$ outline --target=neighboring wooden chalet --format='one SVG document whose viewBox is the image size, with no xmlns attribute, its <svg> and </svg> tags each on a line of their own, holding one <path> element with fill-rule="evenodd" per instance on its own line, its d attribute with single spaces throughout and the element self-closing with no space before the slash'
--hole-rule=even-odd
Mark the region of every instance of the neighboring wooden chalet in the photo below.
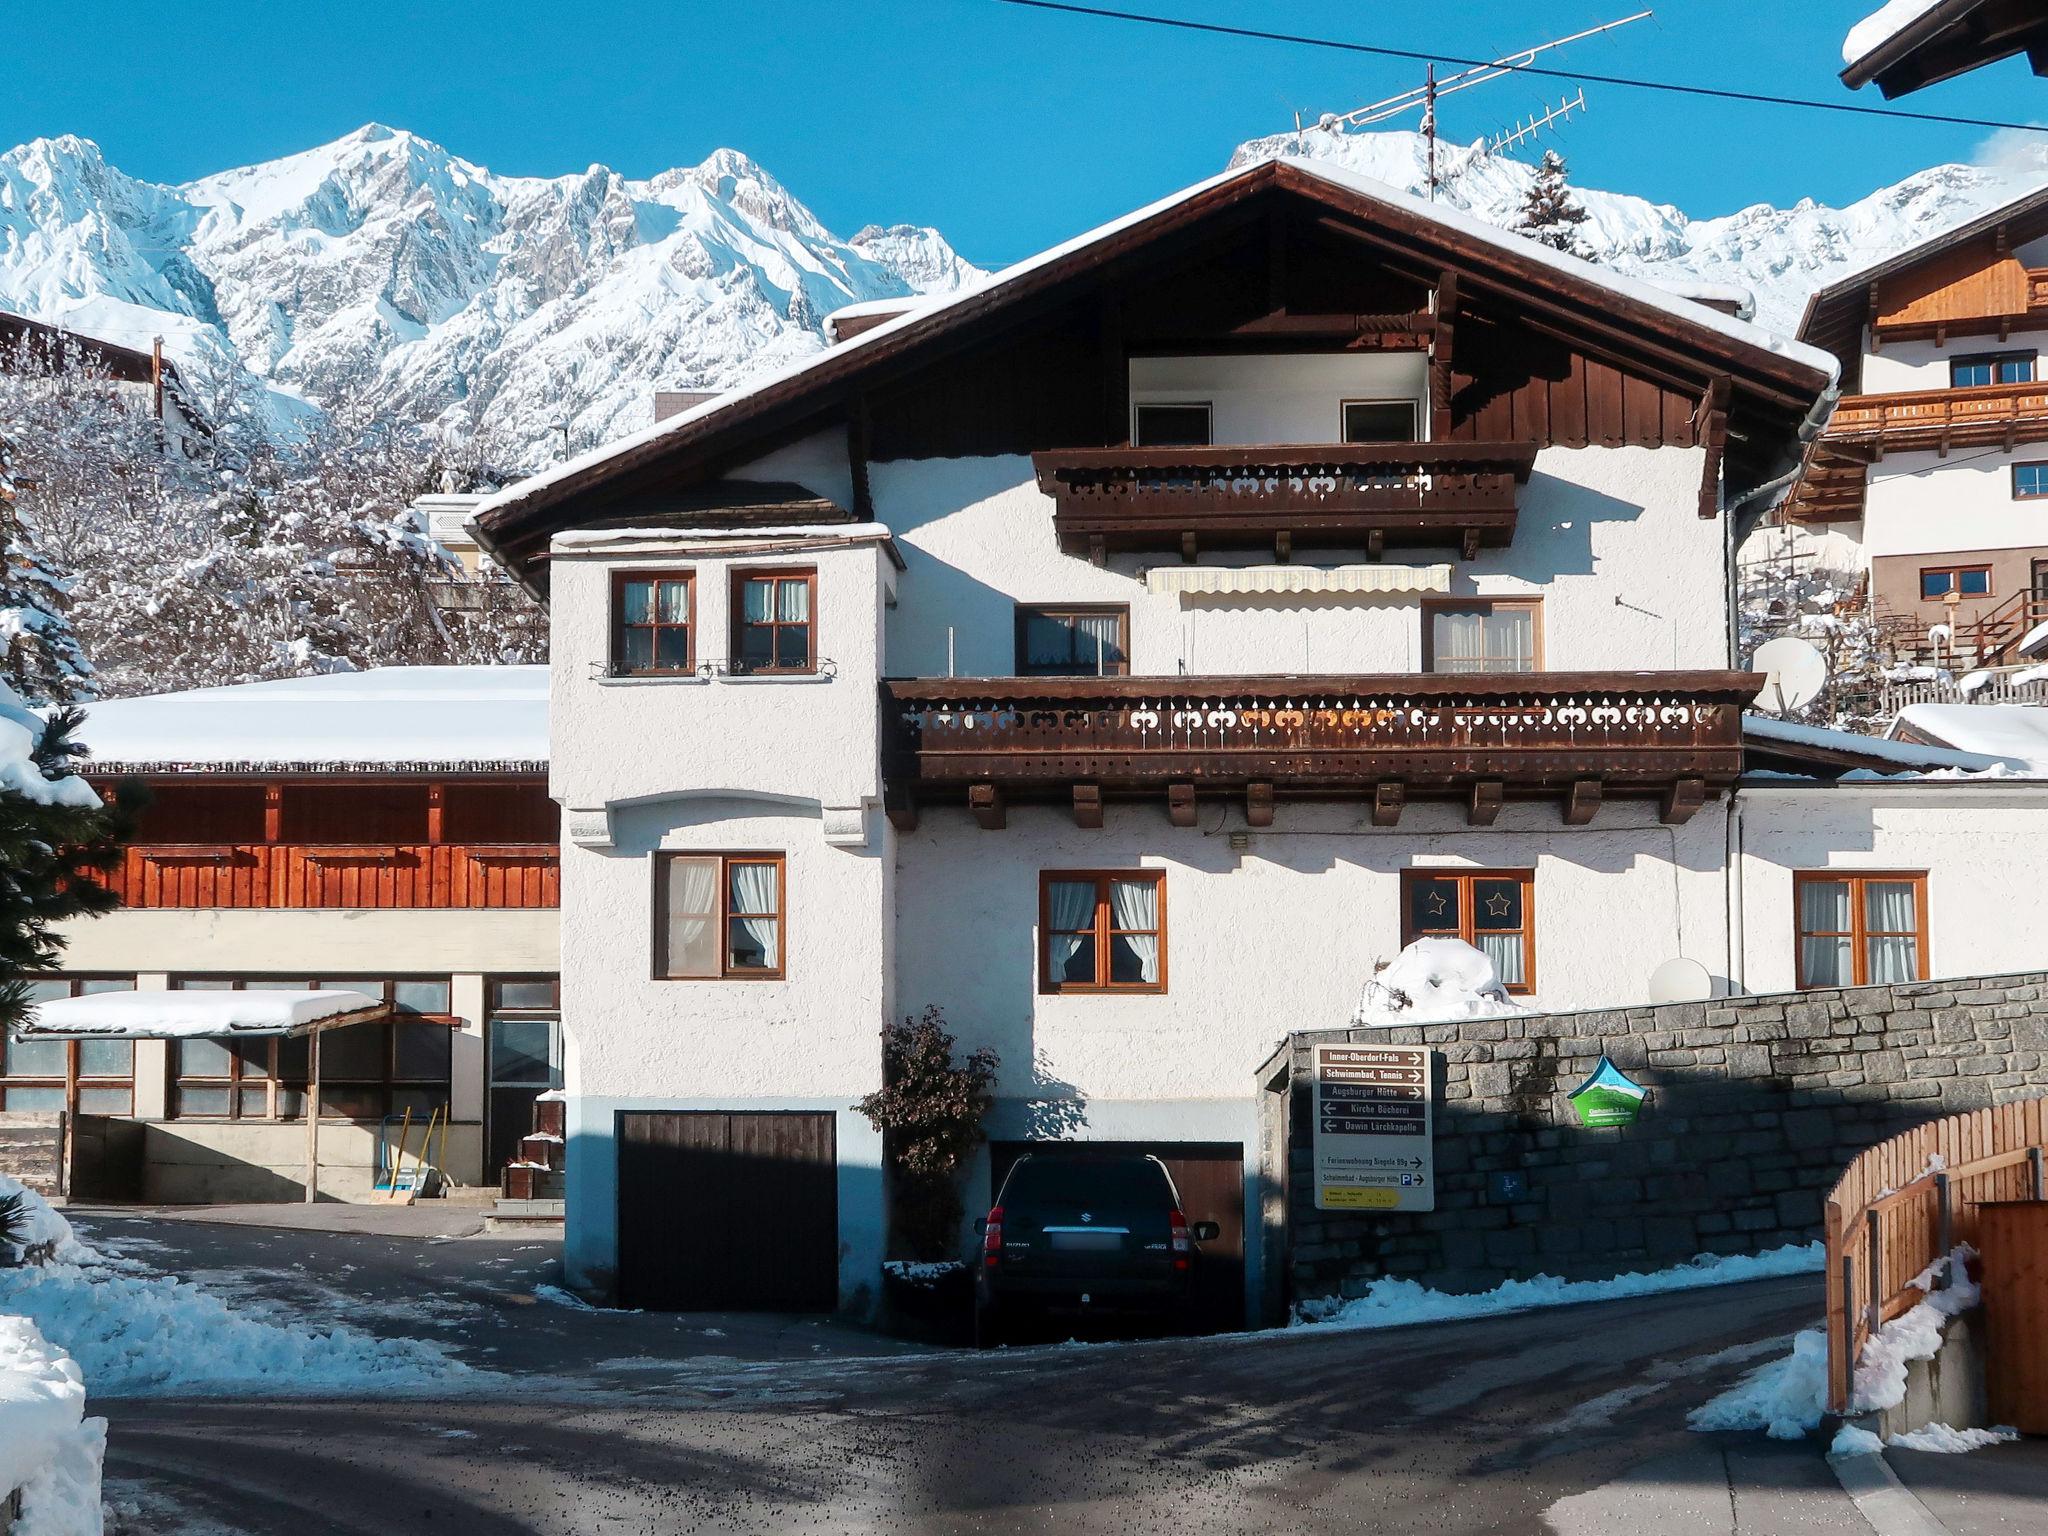
<svg viewBox="0 0 2048 1536">
<path fill-rule="evenodd" d="M 80 735 L 95 753 L 88 771 L 106 794 L 139 780 L 151 796 L 113 884 L 123 908 L 69 930 L 62 976 L 32 983 L 39 998 L 119 991 L 346 989 L 381 1001 L 391 1017 L 338 1031 L 322 1045 L 322 1120 L 322 1197 L 357 1198 L 370 1190 L 379 1153 L 407 1112 L 448 1118 L 445 1170 L 464 1185 L 490 1182 L 530 1130 L 533 1098 L 560 1080 L 556 1008 L 559 888 L 558 814 L 548 796 L 545 668 L 394 668 L 94 704 Z M 0 1113 L 70 1114 L 140 1123 L 128 1195 L 164 1202 L 294 1198 L 303 1180 L 306 1040 L 139 1039 L 11 1040 L 0 1057 Z"/>
<path fill-rule="evenodd" d="M 2048 18 L 2037 0 L 1934 0 L 1921 6 L 1894 0 L 1851 34 L 1841 79 L 1852 90 L 1874 81 L 1887 99 L 1896 98 L 2017 55 L 2024 55 L 2035 75 L 2048 75 Z"/>
<path fill-rule="evenodd" d="M 0 311 L 0 372 L 16 368 L 27 362 L 62 373 L 84 367 L 140 397 L 150 415 L 180 442 L 209 435 L 212 430 L 174 364 L 164 356 L 160 338 L 147 352 L 6 311 Z"/>
</svg>

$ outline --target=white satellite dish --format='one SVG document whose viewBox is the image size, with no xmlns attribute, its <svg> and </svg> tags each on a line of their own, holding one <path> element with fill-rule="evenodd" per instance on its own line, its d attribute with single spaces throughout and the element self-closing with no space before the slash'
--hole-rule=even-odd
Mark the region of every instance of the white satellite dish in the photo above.
<svg viewBox="0 0 2048 1536">
<path fill-rule="evenodd" d="M 1756 698 L 1760 705 L 1780 715 L 1804 706 L 1819 694 L 1828 679 L 1827 663 L 1819 651 L 1808 642 L 1792 637 L 1782 637 L 1768 641 L 1758 648 L 1751 659 L 1751 669 L 1767 673 L 1767 682 Z"/>
<path fill-rule="evenodd" d="M 1648 998 L 1651 1003 L 1668 1003 L 1710 1000 L 1714 994 L 1711 974 L 1697 961 L 1682 956 L 1660 963 L 1651 973 L 1648 983 Z"/>
</svg>

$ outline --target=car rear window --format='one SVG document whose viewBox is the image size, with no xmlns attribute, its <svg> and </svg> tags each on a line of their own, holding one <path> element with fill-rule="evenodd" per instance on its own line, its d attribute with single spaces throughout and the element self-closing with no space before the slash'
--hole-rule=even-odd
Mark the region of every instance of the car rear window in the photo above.
<svg viewBox="0 0 2048 1536">
<path fill-rule="evenodd" d="M 1033 1202 L 1157 1205 L 1171 1204 L 1170 1187 L 1162 1167 L 1145 1158 L 1088 1158 L 1038 1155 L 1027 1158 L 1012 1169 L 1003 1187 L 1002 1200 L 1014 1204 Z"/>
</svg>

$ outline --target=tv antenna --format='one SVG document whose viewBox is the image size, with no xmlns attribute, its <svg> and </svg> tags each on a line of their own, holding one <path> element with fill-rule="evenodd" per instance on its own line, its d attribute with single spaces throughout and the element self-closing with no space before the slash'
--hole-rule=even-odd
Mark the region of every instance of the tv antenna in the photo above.
<svg viewBox="0 0 2048 1536">
<path fill-rule="evenodd" d="M 1440 182 L 1437 170 L 1437 103 L 1441 97 L 1478 86 L 1526 68 L 1545 52 L 1652 17 L 1649 9 L 1521 50 L 1439 80 L 1433 62 L 1426 66 L 1424 84 L 1344 114 L 1326 114 L 1314 126 L 1334 132 L 1386 121 L 1420 109 L 1420 128 L 1426 140 L 1428 161 L 1427 184 L 1429 198 L 1434 199 Z M 1561 121 L 1565 113 L 1562 109 L 1545 117 L 1544 122 Z M 1583 108 L 1583 91 L 1573 108 Z M 1297 114 L 1297 136 L 1303 127 Z"/>
<path fill-rule="evenodd" d="M 1561 101 L 1558 106 L 1521 122 L 1492 136 L 1483 145 L 1482 153 L 1487 156 L 1498 154 L 1534 137 L 1542 130 L 1554 124 L 1564 122 L 1573 112 L 1585 110 L 1584 92 L 1580 90 L 1570 99 Z"/>
</svg>

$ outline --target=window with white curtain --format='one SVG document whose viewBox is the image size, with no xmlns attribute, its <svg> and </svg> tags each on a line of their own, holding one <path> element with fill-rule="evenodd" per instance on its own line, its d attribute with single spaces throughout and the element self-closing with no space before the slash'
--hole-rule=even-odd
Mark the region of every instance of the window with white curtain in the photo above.
<svg viewBox="0 0 2048 1536">
<path fill-rule="evenodd" d="M 1801 988 L 1888 984 L 1926 979 L 1926 876 L 1920 872 L 1845 873 L 1839 872 L 1799 872 L 1795 877 L 1797 976 Z"/>
<path fill-rule="evenodd" d="M 779 854 L 674 854 L 661 855 L 657 865 L 657 976 L 666 979 L 778 979 L 785 973 L 784 911 L 785 859 Z"/>
<path fill-rule="evenodd" d="M 1506 990 L 1522 995 L 1533 991 L 1535 967 L 1532 870 L 1456 870 L 1422 869 L 1403 872 L 1404 945 L 1420 937 L 1457 938 L 1487 955 Z"/>
<path fill-rule="evenodd" d="M 1041 875 L 1041 990 L 1048 992 L 1164 992 L 1166 935 L 1164 873 L 1149 871 L 1055 871 Z"/>
<path fill-rule="evenodd" d="M 816 671 L 817 653 L 814 641 L 815 571 L 780 570 L 769 572 L 742 572 L 734 578 L 733 636 L 729 666 L 733 672 L 743 674 L 806 673 Z"/>
<path fill-rule="evenodd" d="M 1128 672 L 1128 608 L 1123 606 L 1017 606 L 1017 673 L 1026 676 L 1122 676 Z"/>
<path fill-rule="evenodd" d="M 1537 639 L 1539 599 L 1427 603 L 1423 609 L 1425 630 L 1424 669 L 1436 673 L 1517 673 L 1537 670 L 1540 664 Z"/>
</svg>

